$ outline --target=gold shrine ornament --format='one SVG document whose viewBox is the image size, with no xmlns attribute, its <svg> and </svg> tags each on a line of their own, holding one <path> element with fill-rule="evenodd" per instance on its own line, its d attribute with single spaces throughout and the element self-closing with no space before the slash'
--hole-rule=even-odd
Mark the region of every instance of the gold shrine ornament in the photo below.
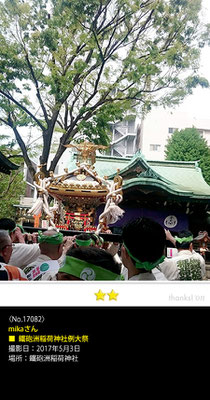
<svg viewBox="0 0 210 400">
<path fill-rule="evenodd" d="M 95 162 L 96 150 L 100 150 L 99 149 L 103 150 L 107 149 L 107 146 L 100 145 L 96 145 L 93 143 L 86 141 L 85 141 L 78 144 L 72 144 L 64 145 L 65 147 L 70 148 L 74 148 L 79 152 L 83 162 L 87 162 L 90 157 L 91 159 L 91 164 L 93 165 Z"/>
<path fill-rule="evenodd" d="M 76 174 L 76 179 L 80 181 L 84 181 L 86 179 L 86 175 L 84 174 L 78 174 L 77 176 Z"/>
</svg>

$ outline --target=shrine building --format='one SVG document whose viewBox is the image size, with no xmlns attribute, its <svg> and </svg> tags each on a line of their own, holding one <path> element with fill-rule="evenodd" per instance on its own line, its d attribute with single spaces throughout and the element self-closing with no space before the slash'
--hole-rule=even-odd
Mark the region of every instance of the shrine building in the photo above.
<svg viewBox="0 0 210 400">
<path fill-rule="evenodd" d="M 120 206 L 125 212 L 121 219 L 117 221 L 114 225 L 110 227 L 114 233 L 120 233 L 123 226 L 131 219 L 141 216 L 152 218 L 158 222 L 165 228 L 175 233 L 184 229 L 189 229 L 196 235 L 203 230 L 210 231 L 210 187 L 205 181 L 198 163 L 194 161 L 185 162 L 179 161 L 147 161 L 139 150 L 132 158 L 104 156 L 96 156 L 95 169 L 99 176 L 106 176 L 111 181 L 118 172 L 123 179 L 123 199 Z M 68 165 L 69 169 L 75 168 L 76 162 L 76 157 L 74 154 Z M 103 212 L 104 204 L 97 206 L 97 217 Z"/>
</svg>

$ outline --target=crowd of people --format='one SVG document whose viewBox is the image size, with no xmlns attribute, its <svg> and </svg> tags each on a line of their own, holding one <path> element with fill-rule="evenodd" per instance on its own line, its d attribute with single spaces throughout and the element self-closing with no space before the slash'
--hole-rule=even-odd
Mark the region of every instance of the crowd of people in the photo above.
<svg viewBox="0 0 210 400">
<path fill-rule="evenodd" d="M 79 280 L 85 281 L 96 280 L 118 280 L 131 281 L 136 280 L 143 281 L 167 280 L 171 281 L 178 280 L 204 280 L 206 274 L 204 258 L 197 252 L 193 251 L 193 234 L 189 231 L 183 231 L 174 236 L 155 221 L 147 218 L 138 218 L 129 222 L 122 230 L 122 244 L 105 242 L 101 236 L 94 233 L 82 233 L 76 236 L 65 236 L 58 230 L 52 228 L 32 234 L 25 233 L 22 227 L 9 218 L 0 218 L 0 280 L 46 281 Z M 166 258 L 166 240 L 170 240 L 178 252 L 174 257 Z"/>
</svg>

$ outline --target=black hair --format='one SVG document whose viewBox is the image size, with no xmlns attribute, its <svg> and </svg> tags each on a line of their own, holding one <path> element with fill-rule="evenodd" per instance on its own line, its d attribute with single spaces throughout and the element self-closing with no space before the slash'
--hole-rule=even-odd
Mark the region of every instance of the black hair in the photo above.
<svg viewBox="0 0 210 400">
<path fill-rule="evenodd" d="M 164 229 L 160 224 L 155 221 L 144 217 L 140 217 L 131 221 L 123 227 L 122 237 L 123 241 L 131 254 L 139 260 L 143 262 L 147 261 L 152 263 L 158 260 L 164 253 L 165 246 L 166 242 L 166 237 Z M 132 258 L 132 260 L 135 265 L 135 262 Z"/>
<path fill-rule="evenodd" d="M 71 248 L 67 251 L 66 256 L 71 256 L 90 263 L 96 265 L 120 275 L 121 271 L 120 265 L 116 262 L 111 254 L 104 250 L 93 246 L 94 247 L 81 247 Z"/>
<path fill-rule="evenodd" d="M 94 234 L 96 233 L 91 233 L 91 238 L 94 242 L 96 245 L 98 243 L 99 239 L 98 235 Z"/>
<path fill-rule="evenodd" d="M 187 230 L 183 230 L 179 232 L 178 231 L 177 237 L 179 238 L 183 238 L 192 237 L 193 235 L 191 231 Z M 192 240 L 187 241 L 189 242 L 179 243 L 180 242 L 176 241 L 176 248 L 179 249 L 189 249 L 189 247 L 192 242 Z"/>
<path fill-rule="evenodd" d="M 13 231 L 11 230 L 15 229 L 16 225 L 15 221 L 9 218 L 1 218 L 0 221 L 0 229 L 2 230 L 6 230 Z"/>
<path fill-rule="evenodd" d="M 91 233 L 91 238 L 95 245 L 102 245 L 103 243 L 103 239 L 98 235 L 94 233 Z"/>
<path fill-rule="evenodd" d="M 76 240 L 77 239 L 85 241 L 91 239 L 91 235 L 87 233 L 81 233 L 83 234 L 79 234 L 76 236 Z"/>
<path fill-rule="evenodd" d="M 3 229 L 0 229 L 0 251 L 2 251 L 2 250 L 5 246 L 10 244 L 11 243 L 11 239 L 9 234 L 7 230 Z"/>
</svg>

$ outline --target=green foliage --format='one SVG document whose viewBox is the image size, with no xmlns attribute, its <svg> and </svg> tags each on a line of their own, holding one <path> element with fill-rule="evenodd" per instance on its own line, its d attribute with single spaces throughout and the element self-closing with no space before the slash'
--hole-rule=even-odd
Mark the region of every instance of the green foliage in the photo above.
<svg viewBox="0 0 210 400">
<path fill-rule="evenodd" d="M 65 148 L 65 144 L 76 138 L 83 136 L 97 142 L 109 143 L 108 121 L 115 122 L 137 107 L 146 113 L 154 105 L 166 105 L 177 104 L 199 84 L 203 87 L 208 87 L 208 82 L 197 74 L 201 42 L 204 43 L 204 32 L 200 32 L 199 20 L 200 0 L 187 1 L 181 0 L 156 0 L 150 1 L 128 0 L 25 0 L 1 0 L 0 8 L 0 123 L 11 128 L 28 164 L 30 163 L 20 129 L 24 126 L 36 126 L 43 136 L 43 149 L 40 158 L 40 163 L 47 163 L 55 130 L 59 127 L 61 135 L 60 142 L 54 159 L 49 168 L 54 169 Z"/>
<path fill-rule="evenodd" d="M 6 217 L 11 218 L 15 218 L 16 211 L 13 205 L 15 204 L 19 204 L 20 195 L 24 195 L 26 184 L 23 180 L 23 174 L 22 170 L 21 165 L 23 161 L 23 158 L 17 156 L 19 150 L 15 149 L 16 144 L 15 140 L 10 140 L 9 135 L 0 135 L 0 151 L 7 157 L 12 157 L 10 159 L 15 165 L 20 165 L 20 169 L 15 171 L 11 171 L 10 175 L 5 175 L 7 174 L 0 173 L 0 218 Z"/>
<path fill-rule="evenodd" d="M 79 131 L 82 134 L 78 137 L 83 140 L 87 139 L 92 140 L 97 144 L 101 144 L 107 146 L 109 145 L 110 137 L 107 135 L 110 130 L 110 122 L 122 120 L 126 109 L 126 105 L 122 102 L 118 102 L 118 104 L 108 103 L 102 106 L 98 112 L 92 117 L 90 121 L 82 121 L 79 127 Z"/>
<path fill-rule="evenodd" d="M 168 140 L 165 150 L 165 155 L 167 160 L 182 161 L 199 161 L 199 165 L 202 171 L 204 178 L 209 185 L 210 183 L 210 150 L 207 144 L 206 140 L 201 137 L 197 129 L 193 127 L 194 128 L 188 128 L 181 130 L 176 130 L 173 134 Z"/>
<path fill-rule="evenodd" d="M 20 195 L 23 195 L 25 191 L 25 183 L 23 180 L 23 175 L 24 174 L 20 173 L 16 175 L 14 171 L 12 171 L 10 176 L 0 173 L 0 193 L 1 191 L 0 198 L 0 218 L 6 217 L 9 218 L 14 218 L 16 214 L 16 209 L 12 206 L 15 204 L 19 204 Z M 15 179 L 10 186 L 8 190 L 8 188 L 10 180 L 12 180 L 15 175 Z"/>
<path fill-rule="evenodd" d="M 167 146 L 165 151 L 166 159 L 171 160 L 186 161 L 199 160 L 208 149 L 207 143 L 200 135 L 196 128 L 188 128 L 181 130 L 176 130 L 173 134 L 168 140 Z"/>
</svg>

